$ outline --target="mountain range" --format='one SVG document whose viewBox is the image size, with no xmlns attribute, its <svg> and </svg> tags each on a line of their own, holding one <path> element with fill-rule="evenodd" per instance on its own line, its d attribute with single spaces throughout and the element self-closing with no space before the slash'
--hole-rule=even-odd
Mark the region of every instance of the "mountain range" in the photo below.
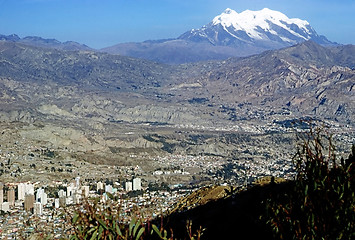
<svg viewBox="0 0 355 240">
<path fill-rule="evenodd" d="M 0 33 L 0 41 L 8 41 L 22 43 L 28 45 L 41 47 L 48 48 L 53 48 L 62 50 L 75 51 L 91 51 L 95 50 L 91 48 L 83 44 L 82 44 L 72 41 L 61 42 L 55 39 L 46 39 L 41 37 L 35 36 L 29 36 L 22 38 L 15 34 L 7 35 L 1 35 Z"/>
<path fill-rule="evenodd" d="M 249 179 L 248 174 L 268 168 L 270 172 L 278 172 L 277 168 L 291 152 L 295 153 L 295 127 L 303 119 L 321 122 L 335 130 L 335 141 L 340 140 L 342 145 L 353 143 L 355 124 L 355 45 L 336 45 L 320 35 L 304 20 L 290 19 L 278 12 L 265 9 L 256 12 L 248 11 L 238 14 L 230 8 L 201 28 L 189 31 L 174 39 L 121 44 L 99 51 L 75 42 L 65 42 L 37 37 L 20 38 L 16 35 L 0 35 L 0 121 L 3 147 L 6 158 L 16 157 L 15 164 L 22 162 L 38 166 L 33 171 L 48 182 L 50 176 L 57 181 L 60 175 L 70 179 L 87 170 L 90 178 L 105 178 L 107 169 L 112 169 L 115 178 L 137 173 L 137 169 L 147 181 L 195 184 L 214 181 L 221 176 L 224 183 L 228 178 Z M 235 189 L 222 188 L 221 192 L 224 197 L 197 208 L 191 208 L 203 202 L 202 194 L 209 195 L 213 192 L 205 188 L 176 204 L 176 211 L 169 216 L 166 227 L 170 228 L 172 223 L 177 223 L 177 236 L 185 231 L 187 219 L 193 219 L 194 226 L 206 226 L 205 236 L 212 239 L 231 238 L 231 228 L 236 229 L 239 237 L 249 239 L 272 239 L 271 233 L 255 221 L 264 212 L 260 203 L 266 201 L 266 197 L 278 192 L 288 193 L 292 184 L 286 183 L 278 186 L 254 187 L 251 191 L 234 194 Z M 183 166 L 179 156 L 197 156 L 203 161 L 195 163 L 194 158 L 188 158 L 186 166 L 193 166 L 186 176 L 165 174 L 160 178 L 155 178 L 153 170 L 169 169 L 155 156 L 164 156 L 170 163 L 172 155 L 167 154 L 175 154 L 179 159 L 170 166 Z M 41 159 L 36 156 L 38 148 L 50 150 L 55 157 Z M 30 175 L 28 169 L 22 169 L 23 178 L 39 178 Z M 70 167 L 71 172 L 59 173 L 63 166 Z M 219 169 L 217 163 L 223 159 L 226 163 Z M 208 168 L 208 172 L 198 172 L 204 165 Z M 205 156 L 213 157 L 211 162 L 203 160 Z M 55 166 L 58 172 L 46 170 Z M 22 152 L 24 156 L 16 156 L 17 151 Z M 87 167 L 92 164 L 94 171 Z M 249 167 L 256 162 L 255 168 Z"/>
<path fill-rule="evenodd" d="M 168 153 L 194 155 L 219 156 L 224 158 L 243 159 L 256 158 L 256 153 L 262 160 L 266 155 L 271 159 L 279 159 L 276 149 L 290 149 L 289 128 L 299 119 L 316 119 L 346 132 L 345 141 L 352 141 L 355 115 L 355 45 L 324 47 L 312 41 L 308 41 L 283 49 L 266 51 L 260 54 L 242 58 L 234 58 L 177 65 L 162 64 L 146 60 L 94 51 L 66 51 L 53 48 L 33 46 L 13 41 L 0 41 L 0 122 L 3 128 L 15 133 L 28 144 L 38 144 L 55 149 L 67 149 L 76 155 L 75 159 L 102 164 L 137 164 L 137 154 L 144 157 L 141 164 L 148 166 L 155 163 L 147 158 Z M 12 142 L 13 137 L 9 136 L 6 141 Z M 255 149 L 269 149 L 265 152 L 259 151 Z"/>
<path fill-rule="evenodd" d="M 306 41 L 311 40 L 323 46 L 336 46 L 337 44 L 328 40 L 325 36 L 318 35 L 307 21 L 296 18 L 289 18 L 281 12 L 275 11 L 265 8 L 259 11 L 253 11 L 247 10 L 240 13 L 228 8 L 221 14 L 213 18 L 211 22 L 198 29 L 189 30 L 178 37 L 170 39 L 150 40 L 139 42 L 122 43 L 118 44 L 98 50 L 93 49 L 83 44 L 71 41 L 63 42 L 53 39 L 45 39 L 40 37 L 32 36 L 21 38 L 15 34 L 7 36 L 0 34 L 0 41 L 9 41 L 22 43 L 28 45 L 62 50 L 81 51 L 99 51 L 155 61 L 160 63 L 177 64 L 213 60 L 222 60 L 231 57 L 243 57 L 261 53 L 262 51 L 284 48 Z"/>
<path fill-rule="evenodd" d="M 114 54 L 118 54 L 147 59 L 159 62 L 178 64 L 176 63 L 194 62 L 215 59 L 225 59 L 229 57 L 242 57 L 260 53 L 266 50 L 278 49 L 291 46 L 304 41 L 311 40 L 322 45 L 337 45 L 325 37 L 318 34 L 307 21 L 295 18 L 290 19 L 285 15 L 280 12 L 265 8 L 259 11 L 253 11 L 247 10 L 239 14 L 235 11 L 228 8 L 221 14 L 217 16 L 209 23 L 198 29 L 193 29 L 184 33 L 180 36 L 174 39 L 147 41 L 140 43 L 124 43 L 101 49 L 103 51 Z"/>
<path fill-rule="evenodd" d="M 168 62 L 171 56 L 179 56 L 189 63 L 179 64 L 166 64 L 89 49 L 83 45 L 71 42 L 63 43 L 38 37 L 20 39 L 17 35 L 1 36 L 0 47 L 0 121 L 49 124 L 77 129 L 102 136 L 99 146 L 118 147 L 105 139 L 118 138 L 130 149 L 138 147 L 144 149 L 148 147 L 161 150 L 187 152 L 191 154 L 198 154 L 202 152 L 212 155 L 227 156 L 235 151 L 216 133 L 220 131 L 256 132 L 271 130 L 300 118 L 311 118 L 354 127 L 355 107 L 354 91 L 355 67 L 355 47 L 351 45 L 333 45 L 315 33 L 305 21 L 284 19 L 284 14 L 267 22 L 270 29 L 276 29 L 276 24 L 281 21 L 293 31 L 301 35 L 301 29 L 312 34 L 299 38 L 301 42 L 294 45 L 249 56 L 215 60 L 216 53 L 221 59 L 226 57 L 223 53 L 233 55 L 231 50 L 240 51 L 235 45 L 241 40 L 223 41 L 220 37 L 211 39 L 200 33 L 207 27 L 184 34 L 185 37 L 195 35 L 199 40 L 178 39 L 149 41 L 141 43 L 156 47 L 167 46 L 164 51 L 157 51 L 155 56 Z M 176 129 L 193 129 L 197 131 L 209 131 L 203 138 L 204 143 L 186 148 L 190 140 L 180 143 L 177 139 L 182 138 L 181 133 L 175 134 Z M 144 134 L 162 128 L 173 130 L 172 136 L 163 136 L 159 141 L 152 138 L 145 138 Z M 221 21 L 229 15 L 237 15 L 231 10 L 227 10 L 220 16 L 216 17 L 208 27 L 223 28 Z M 230 21 L 231 26 L 224 25 L 229 32 L 239 33 L 237 28 L 248 28 Z M 183 51 L 168 47 L 171 42 L 187 47 L 193 47 L 193 51 Z M 259 29 L 255 32 L 249 32 L 249 41 L 260 42 L 256 40 L 252 40 L 250 36 L 266 35 L 264 30 Z M 303 39 L 310 37 L 322 42 L 323 46 L 312 40 Z M 208 57 L 203 49 L 214 49 Z M 281 37 L 273 44 L 285 44 L 279 40 L 287 37 Z M 195 62 L 203 55 L 206 61 Z M 136 136 L 124 135 L 128 130 Z M 294 44 L 290 36 L 287 44 Z M 63 46 L 80 46 L 74 49 Z M 53 135 L 53 142 L 60 141 Z M 86 143 L 79 148 L 88 148 Z M 190 139 L 189 130 L 185 138 Z M 292 25 L 298 23 L 298 28 Z"/>
<path fill-rule="evenodd" d="M 0 74 L 2 119 L 36 119 L 44 114 L 50 118 L 64 118 L 70 117 L 90 120 L 93 115 L 98 122 L 121 121 L 133 123 L 154 122 L 165 124 L 180 124 L 189 123 L 202 126 L 234 126 L 236 121 L 255 119 L 270 121 L 287 116 L 291 118 L 306 115 L 349 123 L 353 123 L 354 115 L 354 87 L 355 47 L 352 45 L 327 48 L 310 41 L 279 50 L 267 51 L 261 54 L 243 58 L 232 58 L 227 60 L 175 65 L 166 65 L 138 59 L 98 52 L 82 51 L 65 51 L 56 49 L 35 47 L 14 42 L 2 41 L 0 45 Z M 21 109 L 18 113 L 12 112 Z"/>
</svg>

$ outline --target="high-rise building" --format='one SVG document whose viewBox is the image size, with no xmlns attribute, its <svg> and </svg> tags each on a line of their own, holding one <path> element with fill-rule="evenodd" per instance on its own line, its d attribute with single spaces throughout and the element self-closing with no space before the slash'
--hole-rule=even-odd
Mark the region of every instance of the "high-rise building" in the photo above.
<svg viewBox="0 0 355 240">
<path fill-rule="evenodd" d="M 32 194 L 26 194 L 25 197 L 24 207 L 27 212 L 32 211 L 33 207 L 34 207 L 35 199 L 34 195 Z"/>
<path fill-rule="evenodd" d="M 65 207 L 66 205 L 66 196 L 62 196 L 60 197 L 59 198 L 59 206 L 61 207 Z"/>
<path fill-rule="evenodd" d="M 113 193 L 113 189 L 112 185 L 106 185 L 105 188 L 105 192 L 107 192 L 111 194 Z"/>
<path fill-rule="evenodd" d="M 58 197 L 66 196 L 66 192 L 62 189 L 58 191 Z"/>
<path fill-rule="evenodd" d="M 32 184 L 25 184 L 25 196 L 26 194 L 30 195 L 34 195 L 34 185 Z"/>
<path fill-rule="evenodd" d="M 0 207 L 3 202 L 3 184 L 4 183 L 0 182 Z"/>
<path fill-rule="evenodd" d="M 89 196 L 89 189 L 90 191 L 89 186 L 82 186 L 82 188 L 81 188 L 83 196 L 86 198 Z"/>
<path fill-rule="evenodd" d="M 40 199 L 40 201 L 42 205 L 43 206 L 47 205 L 48 202 L 47 195 L 46 193 L 43 193 Z"/>
<path fill-rule="evenodd" d="M 34 212 L 34 214 L 38 215 L 42 215 L 42 204 L 40 202 L 36 202 L 35 204 L 34 202 L 34 208 L 33 206 Z"/>
<path fill-rule="evenodd" d="M 104 187 L 104 184 L 102 182 L 98 182 L 97 185 L 97 190 L 98 192 L 101 188 L 103 191 Z"/>
<path fill-rule="evenodd" d="M 37 188 L 36 197 L 36 202 L 40 202 L 43 206 L 47 204 L 47 195 L 44 191 L 44 189 L 40 188 L 38 190 Z"/>
<path fill-rule="evenodd" d="M 81 200 L 81 191 L 75 191 L 73 194 L 73 203 L 76 204 L 80 204 Z"/>
<path fill-rule="evenodd" d="M 56 198 L 54 201 L 54 206 L 56 209 L 60 207 L 59 202 L 59 198 Z"/>
<path fill-rule="evenodd" d="M 67 186 L 67 197 L 68 197 L 72 196 L 73 190 L 74 188 L 70 185 L 71 186 Z"/>
<path fill-rule="evenodd" d="M 9 203 L 10 207 L 15 205 L 15 192 L 13 187 L 10 187 L 7 194 L 7 199 Z"/>
<path fill-rule="evenodd" d="M 36 202 L 39 202 L 43 193 L 44 193 L 44 189 L 40 188 L 38 188 L 36 192 Z"/>
<path fill-rule="evenodd" d="M 24 200 L 25 198 L 26 189 L 26 185 L 23 183 L 19 183 L 18 186 L 18 200 Z"/>
<path fill-rule="evenodd" d="M 80 187 L 80 177 L 76 177 L 75 180 L 75 187 L 78 188 Z"/>
<path fill-rule="evenodd" d="M 127 192 L 132 191 L 132 182 L 126 182 L 125 185 L 125 189 Z"/>
<path fill-rule="evenodd" d="M 133 181 L 133 191 L 135 191 L 142 190 L 141 185 L 141 179 L 139 178 L 134 178 Z"/>
</svg>

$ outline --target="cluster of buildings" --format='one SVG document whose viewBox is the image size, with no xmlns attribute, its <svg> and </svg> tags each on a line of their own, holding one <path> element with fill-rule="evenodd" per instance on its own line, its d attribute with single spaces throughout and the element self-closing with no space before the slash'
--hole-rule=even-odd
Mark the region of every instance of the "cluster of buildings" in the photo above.
<svg viewBox="0 0 355 240">
<path fill-rule="evenodd" d="M 131 181 L 127 181 L 125 184 L 125 189 L 127 192 L 132 191 L 141 191 L 142 189 L 141 183 L 141 179 L 139 178 L 135 178 Z"/>
<path fill-rule="evenodd" d="M 225 165 L 225 161 L 223 158 L 215 156 L 195 156 L 189 155 L 172 154 L 164 156 L 157 156 L 151 159 L 158 165 L 161 166 L 165 166 L 164 168 L 158 167 L 160 168 L 154 170 L 152 173 L 154 176 L 167 175 L 192 175 L 198 173 L 205 172 L 208 170 L 213 171 L 221 168 L 224 163 Z"/>
<path fill-rule="evenodd" d="M 80 206 L 84 198 L 93 198 L 100 199 L 99 203 L 103 206 L 107 203 L 110 194 L 115 197 L 115 202 L 121 212 L 121 221 L 129 222 L 133 215 L 146 219 L 150 219 L 166 211 L 183 196 L 192 190 L 160 191 L 150 191 L 149 188 L 142 187 L 142 179 L 137 177 L 125 182 L 121 185 L 120 183 L 107 181 L 103 182 L 88 181 L 88 179 L 81 181 L 80 177 L 77 177 L 71 181 L 66 183 L 55 181 L 48 185 L 41 186 L 40 182 L 32 183 L 12 183 L 0 184 L 0 198 L 2 210 L 0 217 L 0 240 L 7 236 L 7 239 L 16 239 L 24 232 L 29 234 L 41 231 L 45 233 L 52 232 L 57 239 L 68 237 L 70 226 L 64 222 L 66 221 L 61 215 L 62 211 L 74 210 L 70 206 Z M 126 194 L 132 191 L 139 191 L 139 194 L 131 197 Z M 31 221 L 31 226 L 24 223 Z"/>
<path fill-rule="evenodd" d="M 47 195 L 42 188 L 38 188 L 35 194 L 34 186 L 33 184 L 25 183 L 19 183 L 16 190 L 16 185 L 9 185 L 7 189 L 6 195 L 7 197 L 7 201 L 4 201 L 4 184 L 0 182 L 0 209 L 4 212 L 9 212 L 13 208 L 22 206 L 25 211 L 32 212 L 37 215 L 41 215 L 42 213 L 43 206 L 47 205 L 48 201 L 47 199 Z M 15 196 L 15 189 L 17 194 L 17 199 Z"/>
<path fill-rule="evenodd" d="M 37 214 L 41 214 L 42 205 L 47 203 L 47 196 L 42 189 L 38 189 L 35 195 L 34 186 L 33 184 L 18 183 L 17 187 L 17 202 L 15 196 L 15 185 L 9 185 L 6 193 L 7 197 L 7 201 L 4 201 L 4 184 L 0 182 L 0 208 L 3 212 L 7 212 L 17 204 L 21 201 L 23 204 L 25 210 L 29 211 L 33 211 Z"/>
<path fill-rule="evenodd" d="M 90 191 L 90 185 L 81 185 L 80 177 L 76 177 L 75 180 L 66 185 L 66 190 L 62 187 L 57 193 L 57 197 L 53 199 L 51 198 L 52 203 L 48 201 L 48 196 L 44 189 L 41 187 L 35 190 L 34 184 L 28 183 L 9 184 L 6 191 L 7 201 L 4 201 L 4 184 L 0 182 L 0 209 L 4 212 L 9 212 L 11 208 L 15 207 L 15 202 L 18 207 L 23 207 L 25 211 L 35 213 L 33 214 L 42 215 L 44 206 L 58 208 L 73 204 L 80 204 L 83 197 L 85 198 L 89 197 L 89 194 L 94 195 L 95 191 Z M 101 182 L 96 182 L 96 191 L 103 193 L 102 196 L 103 200 L 107 199 L 107 193 L 113 194 L 117 193 L 117 188 L 116 188 L 109 184 L 105 184 Z M 134 179 L 125 183 L 125 192 L 136 191 L 142 191 L 141 178 L 132 178 Z M 17 193 L 17 197 L 15 196 L 15 192 Z"/>
</svg>

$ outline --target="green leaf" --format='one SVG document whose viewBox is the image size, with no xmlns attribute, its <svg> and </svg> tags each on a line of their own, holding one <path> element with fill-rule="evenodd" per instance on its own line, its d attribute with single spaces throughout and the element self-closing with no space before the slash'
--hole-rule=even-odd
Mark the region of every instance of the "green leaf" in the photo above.
<svg viewBox="0 0 355 240">
<path fill-rule="evenodd" d="M 116 227 L 116 221 L 113 221 L 112 226 L 113 229 L 117 228 Z"/>
<path fill-rule="evenodd" d="M 129 235 L 132 236 L 132 231 L 135 221 L 135 219 L 132 219 L 129 225 Z"/>
<path fill-rule="evenodd" d="M 136 240 L 140 239 L 141 235 L 144 233 L 145 229 L 143 228 L 141 228 L 138 233 L 136 237 Z"/>
<path fill-rule="evenodd" d="M 78 240 L 78 237 L 76 235 L 72 235 L 70 238 L 70 240 Z"/>
<path fill-rule="evenodd" d="M 97 229 L 93 234 L 91 238 L 89 239 L 91 240 L 95 240 L 97 236 Z"/>
<path fill-rule="evenodd" d="M 140 222 L 139 219 L 136 223 L 136 224 L 133 230 L 133 236 L 135 236 L 137 231 L 140 226 Z"/>
<path fill-rule="evenodd" d="M 75 212 L 73 217 L 72 222 L 74 225 L 77 221 L 79 216 L 79 214 Z"/>
<path fill-rule="evenodd" d="M 97 219 L 101 226 L 103 226 L 107 231 L 108 228 L 104 222 L 100 219 Z"/>
<path fill-rule="evenodd" d="M 87 232 L 88 235 L 92 233 L 93 231 L 97 230 L 97 226 L 92 228 Z"/>
<path fill-rule="evenodd" d="M 116 233 L 121 237 L 123 237 L 122 233 L 118 224 L 116 226 Z"/>
<path fill-rule="evenodd" d="M 161 232 L 159 230 L 157 226 L 153 224 L 152 226 L 153 230 L 157 233 L 160 238 L 162 238 Z"/>
<path fill-rule="evenodd" d="M 102 234 L 104 230 L 104 229 L 101 225 L 99 228 L 99 232 L 98 239 L 101 239 Z"/>
</svg>

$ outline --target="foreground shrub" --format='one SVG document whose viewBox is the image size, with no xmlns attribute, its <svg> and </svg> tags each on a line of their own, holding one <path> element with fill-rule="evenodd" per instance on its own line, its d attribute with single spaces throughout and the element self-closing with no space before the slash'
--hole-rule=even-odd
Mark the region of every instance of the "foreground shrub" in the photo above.
<svg viewBox="0 0 355 240">
<path fill-rule="evenodd" d="M 166 230 L 163 226 L 163 218 L 159 220 L 145 222 L 134 215 L 129 223 L 124 223 L 120 217 L 120 207 L 118 203 L 110 199 L 104 204 L 99 204 L 97 200 L 85 200 L 83 204 L 74 206 L 73 210 L 68 208 L 65 214 L 67 218 L 67 222 L 71 224 L 71 234 L 70 239 L 73 240 L 96 239 L 117 239 L 128 240 L 149 239 L 174 240 L 173 229 Z M 201 227 L 195 232 L 192 231 L 192 224 L 189 220 L 186 225 L 186 235 L 188 240 L 200 240 L 203 230 Z M 160 224 L 156 224 L 156 222 L 160 222 Z"/>
<path fill-rule="evenodd" d="M 297 173 L 296 179 L 293 185 L 293 189 L 281 194 L 275 194 L 267 202 L 267 223 L 272 226 L 275 234 L 275 238 L 282 239 L 355 239 L 355 190 L 354 186 L 355 178 L 355 145 L 352 149 L 352 152 L 346 161 L 342 160 L 339 163 L 336 158 L 333 144 L 329 135 L 325 135 L 321 129 L 311 130 L 302 140 L 303 142 L 294 159 Z"/>
<path fill-rule="evenodd" d="M 69 217 L 68 222 L 71 222 L 73 235 L 72 233 L 70 240 L 98 239 L 141 239 L 141 237 L 145 231 L 145 227 L 141 221 L 133 217 L 129 224 L 122 224 L 120 217 L 120 210 L 119 206 L 110 200 L 108 204 L 103 205 L 99 205 L 97 201 L 91 201 L 85 200 L 84 204 L 75 206 L 73 210 L 74 211 L 73 215 L 67 213 L 67 217 Z"/>
</svg>

